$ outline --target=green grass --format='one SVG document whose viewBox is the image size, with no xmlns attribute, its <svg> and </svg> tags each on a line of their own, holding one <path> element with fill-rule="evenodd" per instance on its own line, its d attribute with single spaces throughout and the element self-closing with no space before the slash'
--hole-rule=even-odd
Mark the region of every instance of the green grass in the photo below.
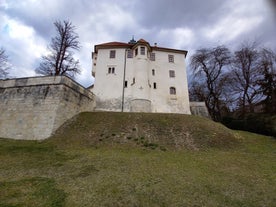
<svg viewBox="0 0 276 207">
<path fill-rule="evenodd" d="M 82 113 L 74 118 L 59 129 L 52 138 L 55 145 L 61 148 L 75 147 L 103 146 L 125 145 L 132 147 L 137 145 L 146 147 L 155 145 L 157 149 L 164 147 L 170 149 L 183 149 L 200 150 L 211 147 L 220 148 L 230 148 L 239 143 L 238 134 L 220 124 L 201 117 L 185 115 L 170 114 L 124 113 L 98 112 L 96 113 Z"/>
<path fill-rule="evenodd" d="M 66 197 L 64 191 L 56 189 L 56 184 L 54 179 L 38 177 L 31 178 L 13 181 L 0 182 L 0 194 L 1 198 L 0 202 L 0 206 L 48 206 L 59 207 L 63 206 Z"/>
<path fill-rule="evenodd" d="M 196 143 L 194 148 L 190 148 L 190 145 L 174 145 L 174 142 L 166 141 L 164 137 L 158 138 L 148 138 L 159 134 L 154 131 L 145 133 L 141 131 L 142 123 L 146 123 L 150 116 L 146 117 L 144 121 L 129 122 L 125 125 L 114 121 L 117 128 L 108 120 L 108 127 L 93 126 L 94 132 L 90 131 L 89 125 L 101 120 L 92 116 L 94 120 L 91 120 L 89 114 L 83 114 L 80 119 L 86 119 L 87 123 L 81 123 L 79 117 L 65 126 L 53 137 L 42 142 L 0 139 L 0 207 L 7 206 L 123 206 L 225 206 L 233 207 L 244 206 L 275 206 L 276 200 L 276 140 L 272 138 L 244 132 L 233 132 L 220 128 L 228 133 L 228 138 L 232 134 L 238 141 L 225 140 L 226 144 L 230 143 L 231 147 L 223 147 L 223 139 L 215 138 L 212 131 L 205 141 L 200 135 L 205 128 L 201 127 L 201 132 L 194 131 L 196 137 L 188 138 Z M 163 121 L 163 130 L 169 128 L 168 118 L 157 117 Z M 177 125 L 179 130 L 181 118 L 178 117 L 173 126 Z M 205 120 L 201 121 L 196 117 L 197 125 L 204 125 Z M 75 132 L 72 125 L 80 126 L 81 130 Z M 169 137 L 166 139 L 180 139 L 178 135 Z M 222 133 L 218 125 L 216 134 Z M 107 116 L 100 113 L 103 117 L 107 121 Z M 123 120 L 125 115 L 118 114 Z M 142 125 L 145 129 L 150 126 Z M 177 131 L 178 134 L 187 132 Z M 156 127 L 160 127 L 155 121 Z M 97 140 L 102 137 L 102 141 Z"/>
</svg>

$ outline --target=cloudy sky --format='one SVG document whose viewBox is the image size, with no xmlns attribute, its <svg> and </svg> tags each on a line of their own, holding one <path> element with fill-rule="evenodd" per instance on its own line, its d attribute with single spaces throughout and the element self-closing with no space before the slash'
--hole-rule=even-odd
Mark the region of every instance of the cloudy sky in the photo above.
<svg viewBox="0 0 276 207">
<path fill-rule="evenodd" d="M 59 20 L 69 20 L 76 26 L 82 48 L 74 56 L 81 61 L 82 73 L 76 78 L 83 86 L 88 86 L 92 83 L 91 72 L 92 65 L 91 60 L 91 54 L 95 44 L 114 41 L 128 42 L 134 36 L 137 40 L 141 38 L 146 40 L 152 45 L 156 42 L 159 46 L 180 49 L 189 50 L 188 59 L 199 47 L 210 47 L 223 44 L 232 49 L 237 48 L 241 43 L 255 41 L 264 46 L 276 50 L 276 12 L 273 0 L 159 0 L 34 0 L 0 0 L 0 47 L 5 48 L 12 65 L 9 76 L 16 77 L 36 76 L 34 70 L 39 64 L 42 55 L 47 53 L 47 46 L 50 42 L 51 37 L 55 36 L 54 21 Z"/>
</svg>

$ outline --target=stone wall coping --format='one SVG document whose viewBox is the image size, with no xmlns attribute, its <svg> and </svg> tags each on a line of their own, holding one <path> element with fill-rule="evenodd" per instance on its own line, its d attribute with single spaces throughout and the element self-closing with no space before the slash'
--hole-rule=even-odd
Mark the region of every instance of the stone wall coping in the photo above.
<svg viewBox="0 0 276 207">
<path fill-rule="evenodd" d="M 66 86 L 90 98 L 94 98 L 94 94 L 72 79 L 66 76 L 37 76 L 35 77 L 27 77 L 11 79 L 0 80 L 0 88 L 12 88 L 29 87 L 33 86 L 50 85 L 59 85 L 61 84 Z"/>
<path fill-rule="evenodd" d="M 205 102 L 190 102 L 190 107 L 206 107 Z"/>
</svg>

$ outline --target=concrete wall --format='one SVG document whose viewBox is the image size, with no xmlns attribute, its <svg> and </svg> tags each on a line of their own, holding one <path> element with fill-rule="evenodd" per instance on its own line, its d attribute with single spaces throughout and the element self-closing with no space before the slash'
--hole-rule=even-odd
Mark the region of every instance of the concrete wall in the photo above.
<svg viewBox="0 0 276 207">
<path fill-rule="evenodd" d="M 151 102 L 149 100 L 143 99 L 133 99 L 130 104 L 130 112 L 151 112 Z"/>
<path fill-rule="evenodd" d="M 53 132 L 67 120 L 79 113 L 85 111 L 93 111 L 95 107 L 95 98 L 93 94 L 69 78 L 64 76 L 51 76 L 49 77 L 38 77 L 4 80 L 0 80 L 0 137 L 9 138 L 20 139 L 39 140 L 48 138 Z"/>
<path fill-rule="evenodd" d="M 205 117 L 210 118 L 208 110 L 205 104 L 205 102 L 190 102 L 190 107 L 192 115 L 202 116 Z"/>
</svg>

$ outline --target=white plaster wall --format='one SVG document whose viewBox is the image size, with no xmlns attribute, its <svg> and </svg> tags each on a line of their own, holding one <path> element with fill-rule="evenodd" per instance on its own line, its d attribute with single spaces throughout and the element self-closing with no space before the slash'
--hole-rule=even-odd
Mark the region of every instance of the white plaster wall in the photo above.
<svg viewBox="0 0 276 207">
<path fill-rule="evenodd" d="M 150 82 L 153 84 L 155 81 L 157 85 L 157 89 L 152 89 L 152 93 L 151 93 L 153 112 L 157 112 L 178 113 L 190 114 L 189 103 L 188 88 L 184 54 L 176 53 L 169 53 L 161 51 L 154 51 L 156 54 L 156 61 L 151 61 L 151 69 L 149 70 L 155 69 L 155 75 L 150 75 Z M 168 54 L 174 55 L 174 63 L 168 63 Z M 176 95 L 171 95 L 169 89 L 171 87 L 176 87 Z M 169 77 L 169 70 L 175 70 L 175 77 Z"/>
<path fill-rule="evenodd" d="M 124 67 L 125 53 L 125 49 L 116 49 L 116 58 L 109 58 L 109 54 L 111 49 L 99 49 L 98 51 L 96 67 L 97 68 L 96 73 L 93 92 L 96 96 L 97 110 L 103 110 L 120 111 L 121 107 L 123 88 L 123 79 Z M 108 73 L 108 67 L 115 67 L 115 74 Z"/>
<path fill-rule="evenodd" d="M 148 75 L 149 61 L 147 54 L 147 49 L 146 47 L 145 55 L 141 55 L 140 53 L 140 49 L 141 47 L 139 45 L 138 50 L 138 55 L 133 57 L 133 66 L 129 65 L 129 66 L 128 70 L 132 70 L 136 81 L 135 80 L 135 84 L 131 86 L 132 88 L 132 94 L 133 98 L 140 99 L 150 99 L 150 91 Z"/>
</svg>

